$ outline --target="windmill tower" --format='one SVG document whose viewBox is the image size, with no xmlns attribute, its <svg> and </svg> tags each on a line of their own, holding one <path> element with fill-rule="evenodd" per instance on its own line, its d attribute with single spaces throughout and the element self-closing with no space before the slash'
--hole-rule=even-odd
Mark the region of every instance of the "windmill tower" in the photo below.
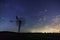
<svg viewBox="0 0 60 40">
<path fill-rule="evenodd" d="M 9 21 L 12 22 L 16 22 L 16 23 L 18 27 L 18 31 L 19 33 L 22 25 L 23 23 L 24 25 L 24 20 L 20 18 L 18 16 L 14 17 L 17 19 L 15 21 L 11 20 Z"/>
<path fill-rule="evenodd" d="M 20 32 L 20 28 L 22 23 L 22 20 L 19 20 L 18 16 L 16 16 L 16 22 L 18 25 L 18 32 Z"/>
</svg>

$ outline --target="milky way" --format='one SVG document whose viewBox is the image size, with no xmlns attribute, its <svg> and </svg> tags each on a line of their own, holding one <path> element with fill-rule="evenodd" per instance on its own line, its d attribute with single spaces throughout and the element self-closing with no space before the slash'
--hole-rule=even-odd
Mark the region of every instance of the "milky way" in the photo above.
<svg viewBox="0 0 60 40">
<path fill-rule="evenodd" d="M 12 31 L 17 32 L 18 27 L 17 26 L 15 20 L 16 20 L 15 17 L 16 15 L 23 18 L 25 21 L 24 25 L 21 26 L 21 32 L 58 32 L 60 31 L 59 29 L 60 27 L 56 25 L 60 25 L 59 21 L 60 23 L 59 19 L 60 21 L 60 1 L 58 0 L 0 0 L 0 31 Z M 10 22 L 10 20 L 13 20 L 15 22 Z M 57 15 L 57 19 L 56 17 Z M 58 30 L 57 31 L 57 29 L 58 29 Z M 45 30 L 46 31 L 44 31 L 44 30 Z M 54 30 L 55 30 L 56 31 L 54 31 Z"/>
</svg>

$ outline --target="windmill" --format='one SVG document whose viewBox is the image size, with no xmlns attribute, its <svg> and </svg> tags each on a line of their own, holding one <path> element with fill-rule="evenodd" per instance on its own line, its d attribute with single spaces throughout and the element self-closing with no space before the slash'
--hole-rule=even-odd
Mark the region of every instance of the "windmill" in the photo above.
<svg viewBox="0 0 60 40">
<path fill-rule="evenodd" d="M 22 24 L 24 24 L 24 19 L 22 18 L 18 18 L 20 17 L 16 16 L 16 21 L 15 21 L 18 27 L 18 32 L 20 32 L 20 27 L 21 29 Z M 11 20 L 10 20 L 10 22 L 15 22 Z"/>
</svg>

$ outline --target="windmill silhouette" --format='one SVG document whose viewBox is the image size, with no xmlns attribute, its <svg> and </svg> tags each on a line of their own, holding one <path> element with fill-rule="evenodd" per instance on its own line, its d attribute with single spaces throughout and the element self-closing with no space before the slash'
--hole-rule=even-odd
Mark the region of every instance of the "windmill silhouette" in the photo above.
<svg viewBox="0 0 60 40">
<path fill-rule="evenodd" d="M 20 32 L 21 27 L 23 23 L 23 21 L 21 17 L 20 19 L 17 15 L 16 17 L 16 21 L 10 20 L 10 22 L 16 22 L 16 23 L 18 26 L 18 32 Z"/>
</svg>

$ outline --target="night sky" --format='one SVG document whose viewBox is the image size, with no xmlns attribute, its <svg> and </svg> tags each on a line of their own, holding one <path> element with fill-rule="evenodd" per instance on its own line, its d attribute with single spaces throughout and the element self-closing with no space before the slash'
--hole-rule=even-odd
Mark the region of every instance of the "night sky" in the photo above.
<svg viewBox="0 0 60 40">
<path fill-rule="evenodd" d="M 10 31 L 17 32 L 18 28 L 18 26 L 16 24 L 15 19 L 16 21 L 15 17 L 16 15 L 20 17 L 18 18 L 22 18 L 26 21 L 22 21 L 25 23 L 23 24 L 22 24 L 21 28 L 21 32 L 59 32 L 60 30 L 60 0 L 0 0 L 0 31 Z M 15 22 L 10 22 L 10 20 L 13 20 Z"/>
</svg>

